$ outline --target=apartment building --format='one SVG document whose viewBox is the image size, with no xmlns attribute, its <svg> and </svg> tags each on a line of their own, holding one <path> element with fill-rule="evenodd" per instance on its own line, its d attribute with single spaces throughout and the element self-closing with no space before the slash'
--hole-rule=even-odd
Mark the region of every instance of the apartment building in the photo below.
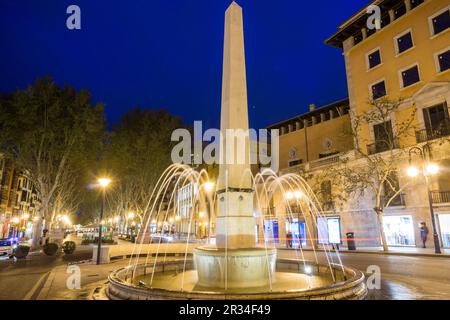
<svg viewBox="0 0 450 320">
<path fill-rule="evenodd" d="M 320 108 L 270 127 L 280 128 L 280 162 L 281 172 L 297 172 L 307 177 L 333 166 L 337 167 L 345 160 L 347 164 L 358 166 L 365 163 L 361 155 L 382 156 L 396 152 L 408 155 L 398 167 L 395 184 L 402 186 L 402 190 L 383 212 L 382 223 L 389 246 L 422 246 L 419 225 L 424 221 L 431 231 L 426 246 L 433 247 L 432 226 L 433 222 L 427 192 L 430 188 L 436 228 L 441 246 L 450 248 L 450 124 L 449 117 L 450 95 L 450 6 L 448 0 L 377 0 L 370 3 L 381 8 L 381 29 L 367 29 L 367 7 L 356 13 L 338 27 L 338 31 L 326 40 L 326 44 L 342 50 L 345 62 L 349 96 L 347 112 L 328 114 L 329 108 L 343 107 L 343 101 Z M 308 222 L 305 218 L 292 219 L 287 217 L 285 199 L 278 198 L 274 203 L 275 216 L 265 220 L 276 220 L 278 234 L 274 237 L 283 240 L 287 231 L 292 232 L 302 245 L 333 243 L 345 245 L 345 233 L 354 232 L 357 247 L 380 246 L 380 229 L 374 209 L 376 205 L 375 195 L 368 190 L 363 196 L 354 196 L 339 204 L 334 199 L 340 188 L 331 191 L 331 182 L 324 180 L 319 182 L 319 193 L 326 196 L 321 199 L 325 216 Z M 382 123 L 359 123 L 358 135 L 340 136 L 344 132 L 355 130 L 355 119 L 371 110 L 373 104 L 384 99 L 398 102 L 398 108 Z M 415 163 L 424 162 L 436 164 L 440 170 L 437 174 L 428 176 L 428 189 L 423 174 L 413 179 L 406 173 L 411 160 Z M 410 125 L 404 134 L 390 144 L 384 143 L 386 132 L 395 134 L 401 125 L 408 121 Z M 305 233 L 308 223 L 315 236 L 309 238 Z M 409 152 L 413 147 L 415 152 L 420 149 L 426 157 L 422 159 L 416 153 Z M 311 238 L 307 242 L 300 239 Z"/>
</svg>

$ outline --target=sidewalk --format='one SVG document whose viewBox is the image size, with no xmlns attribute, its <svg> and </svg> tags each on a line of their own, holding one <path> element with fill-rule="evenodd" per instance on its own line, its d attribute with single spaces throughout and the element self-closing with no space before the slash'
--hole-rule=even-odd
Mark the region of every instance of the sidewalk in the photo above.
<svg viewBox="0 0 450 320">
<path fill-rule="evenodd" d="M 441 249 L 442 254 L 437 254 L 434 252 L 434 248 L 427 248 L 405 247 L 390 247 L 388 252 L 383 251 L 381 247 L 365 247 L 357 248 L 357 250 L 348 250 L 347 247 L 340 247 L 339 250 L 340 253 L 368 254 L 390 255 L 411 256 L 434 257 L 450 258 L 450 249 Z M 295 248 L 287 248 L 279 244 L 276 249 L 285 250 L 299 250 Z M 313 251 L 313 249 L 309 247 L 310 248 L 304 248 L 301 250 L 308 251 Z M 318 248 L 315 250 L 322 252 L 326 250 L 322 248 Z M 330 251 L 334 252 L 336 251 L 330 245 Z"/>
</svg>

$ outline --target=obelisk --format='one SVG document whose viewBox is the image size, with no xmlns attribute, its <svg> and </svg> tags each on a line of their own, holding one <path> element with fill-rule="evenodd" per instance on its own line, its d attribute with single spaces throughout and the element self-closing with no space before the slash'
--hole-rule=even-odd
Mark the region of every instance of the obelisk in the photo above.
<svg viewBox="0 0 450 320">
<path fill-rule="evenodd" d="M 223 73 L 221 117 L 221 140 L 219 172 L 217 190 L 216 244 L 203 246 L 194 249 L 194 262 L 198 277 L 197 286 L 218 289 L 235 289 L 266 286 L 274 281 L 274 276 L 276 264 L 276 249 L 256 246 L 256 225 L 253 213 L 253 198 L 252 181 L 250 169 L 250 149 L 248 131 L 247 93 L 242 8 L 234 1 L 225 12 L 225 30 L 223 60 Z"/>
<path fill-rule="evenodd" d="M 221 120 L 221 152 L 217 190 L 218 204 L 218 211 L 216 219 L 216 245 L 220 248 L 247 248 L 255 246 L 255 219 L 253 215 L 253 195 L 250 166 L 250 152 L 248 131 L 249 127 L 248 118 L 247 89 L 242 8 L 234 1 L 225 12 L 225 24 L 223 62 L 222 91 Z"/>
</svg>

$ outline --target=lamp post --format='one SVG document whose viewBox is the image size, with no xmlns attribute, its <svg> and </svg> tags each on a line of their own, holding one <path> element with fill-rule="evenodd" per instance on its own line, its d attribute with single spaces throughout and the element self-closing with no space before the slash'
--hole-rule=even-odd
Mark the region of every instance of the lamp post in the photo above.
<svg viewBox="0 0 450 320">
<path fill-rule="evenodd" d="M 100 220 L 99 227 L 99 234 L 97 252 L 97 265 L 101 264 L 100 263 L 101 249 L 102 236 L 103 218 L 105 202 L 105 195 L 107 186 L 110 184 L 111 180 L 107 178 L 101 178 L 97 180 L 99 184 L 102 189 L 102 199 L 100 217 L 99 222 Z"/>
<path fill-rule="evenodd" d="M 419 170 L 416 167 L 412 166 L 412 157 L 411 157 L 413 153 L 419 154 L 422 160 L 422 173 L 425 179 L 427 191 L 429 207 L 431 217 L 434 245 L 436 254 L 440 254 L 441 252 L 439 239 L 437 231 L 434 211 L 432 198 L 429 183 L 429 175 L 433 175 L 438 173 L 439 167 L 431 162 L 429 161 L 432 159 L 430 146 L 427 142 L 422 148 L 417 146 L 413 147 L 409 150 L 409 167 L 407 172 L 410 177 L 415 177 L 419 174 Z M 428 161 L 427 165 L 424 164 Z"/>
</svg>

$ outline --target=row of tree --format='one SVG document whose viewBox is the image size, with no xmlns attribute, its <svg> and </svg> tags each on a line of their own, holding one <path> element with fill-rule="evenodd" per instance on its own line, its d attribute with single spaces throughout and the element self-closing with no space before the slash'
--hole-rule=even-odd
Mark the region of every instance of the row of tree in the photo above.
<svg viewBox="0 0 450 320">
<path fill-rule="evenodd" d="M 92 104 L 90 92 L 83 90 L 78 91 L 70 86 L 60 87 L 50 78 L 41 78 L 27 89 L 0 96 L 0 154 L 14 160 L 16 166 L 25 171 L 34 184 L 39 194 L 40 202 L 39 215 L 46 225 L 37 224 L 38 228 L 33 236 L 33 244 L 36 245 L 42 233 L 41 227 L 50 230 L 58 214 L 64 212 L 76 213 L 79 222 L 90 221 L 98 212 L 98 193 L 89 189 L 99 175 L 107 174 L 114 180 L 108 199 L 109 206 L 119 214 L 125 214 L 131 208 L 139 214 L 144 212 L 147 198 L 161 173 L 170 163 L 170 137 L 173 130 L 183 126 L 181 120 L 165 111 L 136 108 L 123 115 L 120 122 L 114 125 L 111 130 L 107 130 L 103 104 Z"/>
</svg>

